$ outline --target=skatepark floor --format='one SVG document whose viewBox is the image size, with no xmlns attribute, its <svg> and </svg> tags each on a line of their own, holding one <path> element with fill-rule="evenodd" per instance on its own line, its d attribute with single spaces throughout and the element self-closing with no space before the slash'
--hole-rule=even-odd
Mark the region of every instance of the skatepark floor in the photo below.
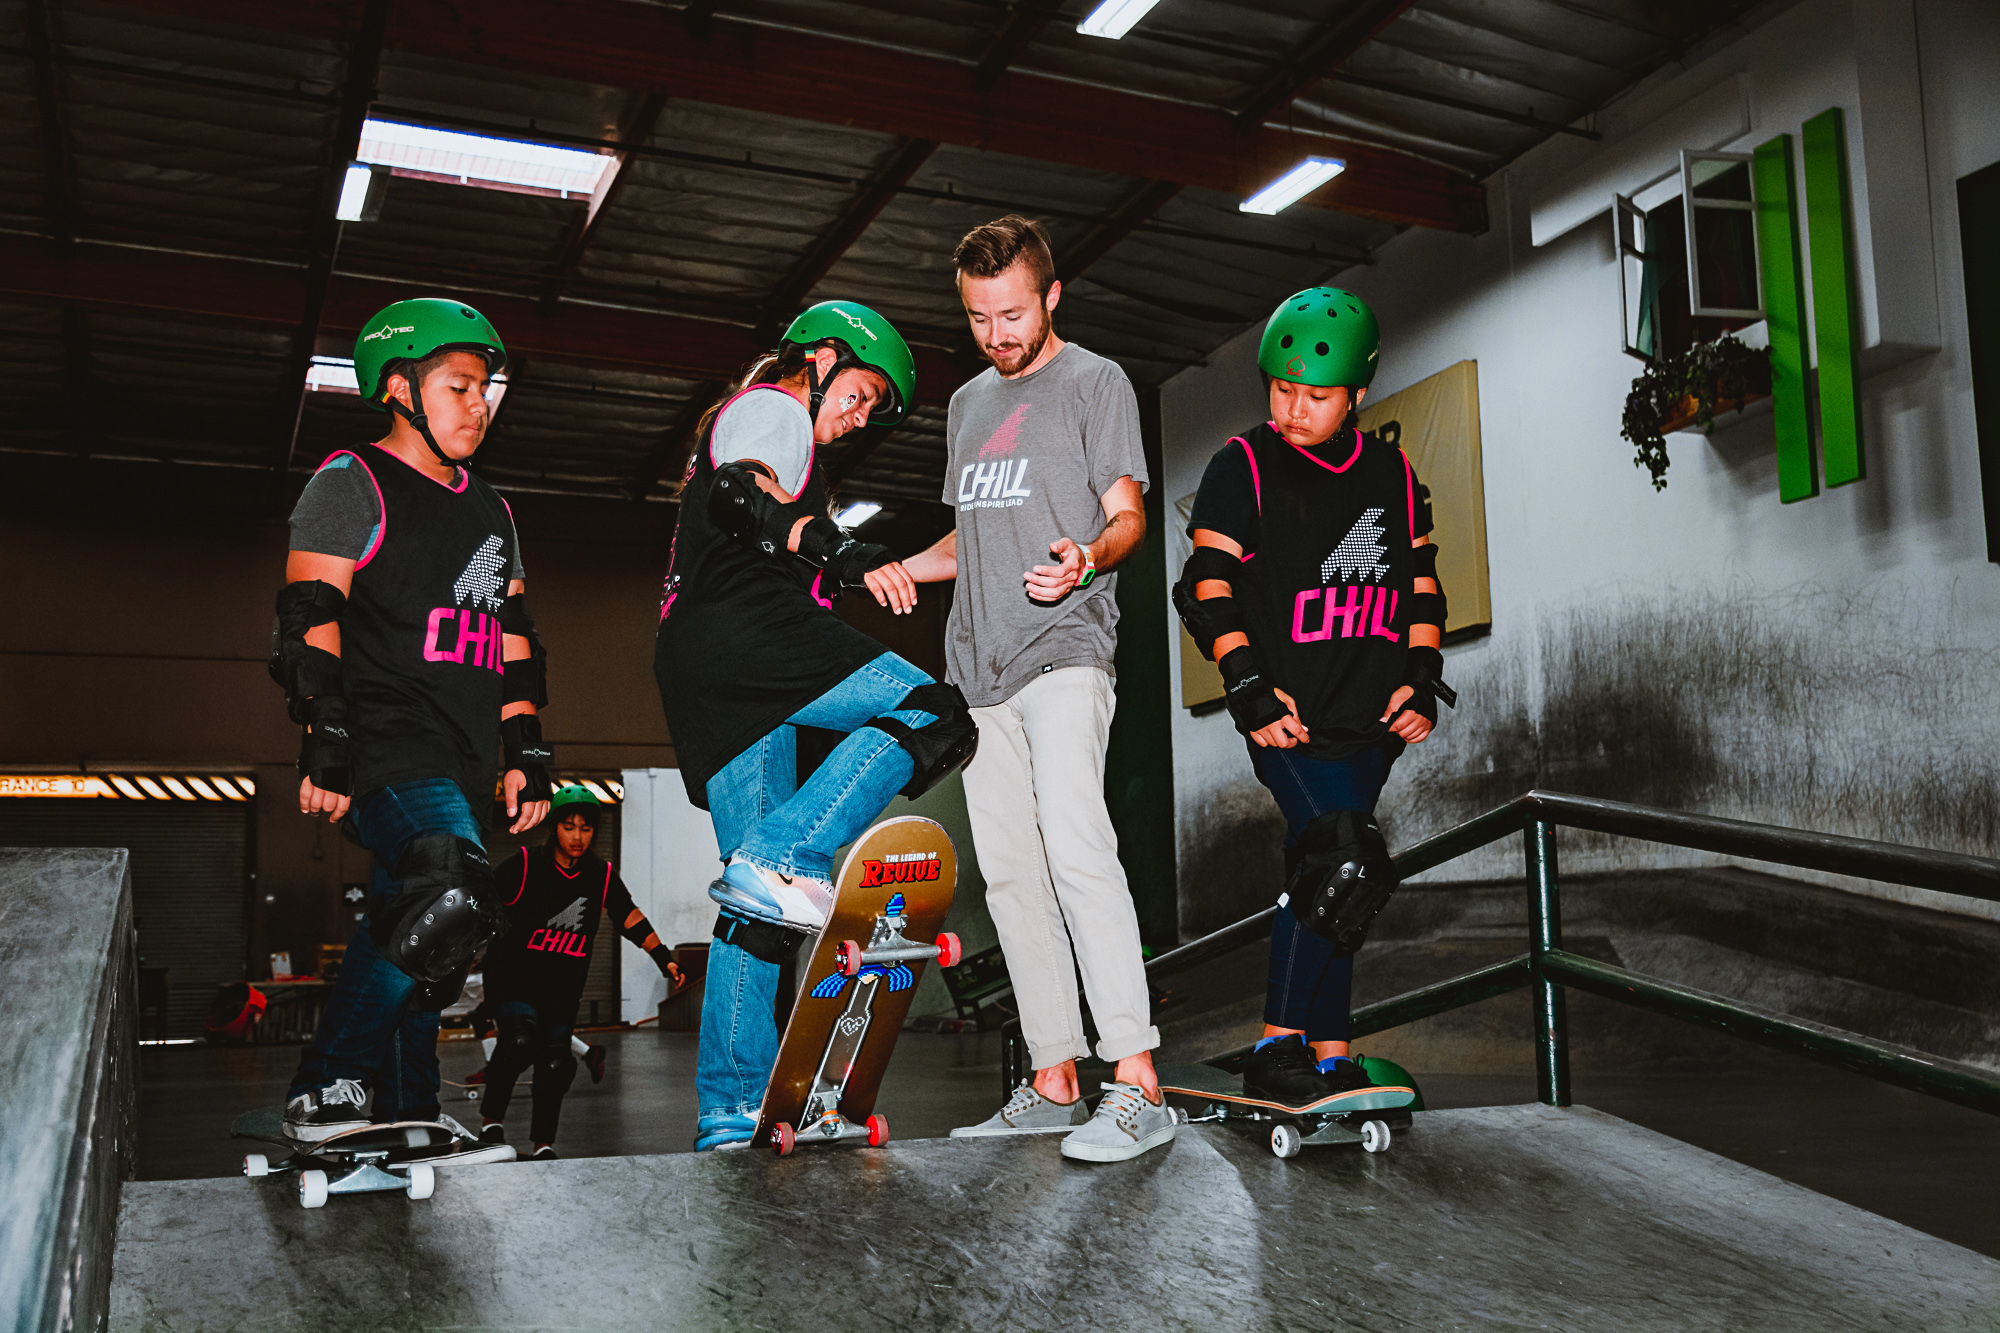
<svg viewBox="0 0 2000 1333">
<path fill-rule="evenodd" d="M 1986 1255 L 2000 1257 L 2000 1119 L 1800 1060 L 1775 1057 L 1718 1037 L 1711 1058 L 1695 1069 L 1577 1071 L 1577 1100 L 1629 1122 Z M 239 1180 L 246 1145 L 228 1138 L 228 1124 L 240 1111 L 279 1104 L 300 1050 L 298 1046 L 148 1047 L 142 1051 L 140 1179 L 150 1181 L 227 1177 Z M 689 1153 L 694 1119 L 695 1036 L 642 1028 L 585 1035 L 609 1047 L 608 1076 L 597 1086 L 581 1071 L 566 1101 L 557 1148 L 567 1159 Z M 898 1142 L 946 1136 L 952 1126 L 985 1118 L 998 1102 L 999 1034 L 937 1035 L 913 1031 L 902 1034 L 878 1102 Z M 1534 1100 L 1533 1076 L 1525 1066 L 1518 1075 L 1419 1074 L 1433 1109 L 1516 1105 Z M 477 1043 L 457 1040 L 440 1046 L 444 1078 L 460 1082 L 482 1063 Z M 515 1144 L 525 1150 L 531 1090 L 524 1079 L 507 1118 Z M 448 1084 L 445 1111 L 477 1129 L 479 1105 Z M 1228 1133 L 1270 1157 L 1246 1131 L 1203 1130 L 1205 1137 Z M 544 1172 L 546 1163 L 481 1169 Z"/>
</svg>

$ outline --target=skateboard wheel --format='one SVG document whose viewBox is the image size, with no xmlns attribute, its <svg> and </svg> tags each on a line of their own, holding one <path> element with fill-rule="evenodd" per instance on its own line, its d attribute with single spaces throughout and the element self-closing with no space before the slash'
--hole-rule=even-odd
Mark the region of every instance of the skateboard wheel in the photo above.
<svg viewBox="0 0 2000 1333">
<path fill-rule="evenodd" d="M 301 1206 L 307 1209 L 316 1209 L 324 1206 L 328 1196 L 328 1178 L 323 1170 L 309 1169 L 301 1172 L 298 1187 Z"/>
<path fill-rule="evenodd" d="M 869 1116 L 866 1122 L 867 1140 L 869 1146 L 878 1147 L 885 1145 L 890 1139 L 889 1125 L 885 1117 L 878 1114 Z"/>
<path fill-rule="evenodd" d="M 962 947 L 959 939 L 955 933 L 947 932 L 938 936 L 937 941 L 938 954 L 937 961 L 938 965 L 945 968 L 957 966 L 962 960 Z"/>
<path fill-rule="evenodd" d="M 796 1149 L 796 1134 L 792 1125 L 780 1123 L 774 1127 L 771 1138 L 771 1145 L 775 1153 L 781 1157 L 789 1155 Z"/>
<path fill-rule="evenodd" d="M 413 1200 L 429 1199 L 434 1194 L 436 1179 L 433 1167 L 427 1163 L 415 1163 L 408 1168 L 408 1197 Z"/>
<path fill-rule="evenodd" d="M 840 944 L 837 954 L 838 965 L 843 975 L 850 977 L 858 975 L 861 965 L 861 946 L 855 940 L 845 940 Z"/>
<path fill-rule="evenodd" d="M 1373 1154 L 1387 1151 L 1391 1143 L 1392 1135 L 1389 1126 L 1382 1120 L 1368 1120 L 1361 1128 L 1361 1143 L 1364 1151 Z"/>
<path fill-rule="evenodd" d="M 244 1166 L 244 1175 L 251 1177 L 261 1177 L 270 1174 L 270 1168 L 267 1155 L 259 1153 L 254 1153 L 246 1156 Z"/>
<path fill-rule="evenodd" d="M 1273 1126 L 1270 1136 L 1270 1147 L 1274 1155 L 1280 1158 L 1289 1158 L 1297 1156 L 1302 1149 L 1302 1139 L 1297 1127 L 1287 1123 L 1281 1123 Z"/>
</svg>

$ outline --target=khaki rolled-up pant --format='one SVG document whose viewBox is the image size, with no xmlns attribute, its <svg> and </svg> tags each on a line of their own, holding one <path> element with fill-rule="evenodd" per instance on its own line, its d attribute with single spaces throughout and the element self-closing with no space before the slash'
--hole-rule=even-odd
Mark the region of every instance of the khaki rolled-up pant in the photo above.
<svg viewBox="0 0 2000 1333">
<path fill-rule="evenodd" d="M 1150 1014 L 1136 910 L 1129 892 L 1104 796 L 1105 751 L 1116 698 L 1111 678 L 1097 667 L 1070 667 L 1043 674 L 1002 704 L 971 709 L 979 728 L 979 749 L 964 770 L 964 787 L 978 862 L 987 884 L 987 903 L 1003 949 L 1033 1067 L 1039 1070 L 1088 1054 L 1076 986 L 1079 970 L 1098 1032 L 1098 1057 L 1112 1062 L 1154 1048 L 1160 1040 Z"/>
</svg>

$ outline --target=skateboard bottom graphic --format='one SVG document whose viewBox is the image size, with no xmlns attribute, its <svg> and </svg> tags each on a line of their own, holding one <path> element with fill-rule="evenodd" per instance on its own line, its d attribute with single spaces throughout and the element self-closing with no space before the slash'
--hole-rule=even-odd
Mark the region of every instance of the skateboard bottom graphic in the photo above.
<svg viewBox="0 0 2000 1333">
<path fill-rule="evenodd" d="M 1334 1095 L 1313 1103 L 1293 1105 L 1245 1095 L 1241 1077 L 1207 1064 L 1169 1064 L 1158 1070 L 1162 1092 L 1200 1104 L 1203 1113 L 1190 1116 L 1189 1123 L 1246 1122 L 1269 1125 L 1269 1147 L 1280 1158 L 1295 1157 L 1306 1147 L 1358 1143 L 1367 1153 L 1387 1152 L 1396 1130 L 1412 1126 L 1411 1106 L 1420 1103 L 1420 1094 L 1413 1084 L 1367 1088 Z"/>
<path fill-rule="evenodd" d="M 414 1201 L 430 1198 L 435 1189 L 437 1170 L 516 1160 L 517 1150 L 505 1144 L 487 1144 L 460 1134 L 453 1126 L 437 1121 L 402 1121 L 371 1124 L 335 1134 L 314 1144 L 289 1137 L 280 1111 L 266 1109 L 245 1113 L 232 1124 L 231 1137 L 265 1142 L 287 1151 L 275 1161 L 266 1153 L 250 1153 L 245 1157 L 244 1174 L 253 1177 L 297 1173 L 300 1204 L 307 1209 L 323 1207 L 330 1195 L 401 1191 Z"/>
</svg>

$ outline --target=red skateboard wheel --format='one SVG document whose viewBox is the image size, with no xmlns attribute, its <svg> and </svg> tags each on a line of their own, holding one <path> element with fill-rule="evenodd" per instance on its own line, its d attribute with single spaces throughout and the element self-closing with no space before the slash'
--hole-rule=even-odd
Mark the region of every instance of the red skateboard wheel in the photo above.
<svg viewBox="0 0 2000 1333">
<path fill-rule="evenodd" d="M 790 1155 L 796 1147 L 796 1137 L 794 1128 L 788 1124 L 780 1123 L 774 1127 L 771 1138 L 771 1145 L 776 1154 L 780 1156 Z"/>
<path fill-rule="evenodd" d="M 837 951 L 837 962 L 842 973 L 849 977 L 857 976 L 861 966 L 861 946 L 855 940 L 843 940 Z"/>
<path fill-rule="evenodd" d="M 885 1117 L 878 1114 L 869 1116 L 866 1123 L 868 1146 L 880 1147 L 887 1143 L 890 1137 L 888 1123 Z"/>
<path fill-rule="evenodd" d="M 940 967 L 954 967 L 962 961 L 962 946 L 955 933 L 946 932 L 939 935 L 936 942 L 938 953 L 937 962 Z"/>
</svg>

